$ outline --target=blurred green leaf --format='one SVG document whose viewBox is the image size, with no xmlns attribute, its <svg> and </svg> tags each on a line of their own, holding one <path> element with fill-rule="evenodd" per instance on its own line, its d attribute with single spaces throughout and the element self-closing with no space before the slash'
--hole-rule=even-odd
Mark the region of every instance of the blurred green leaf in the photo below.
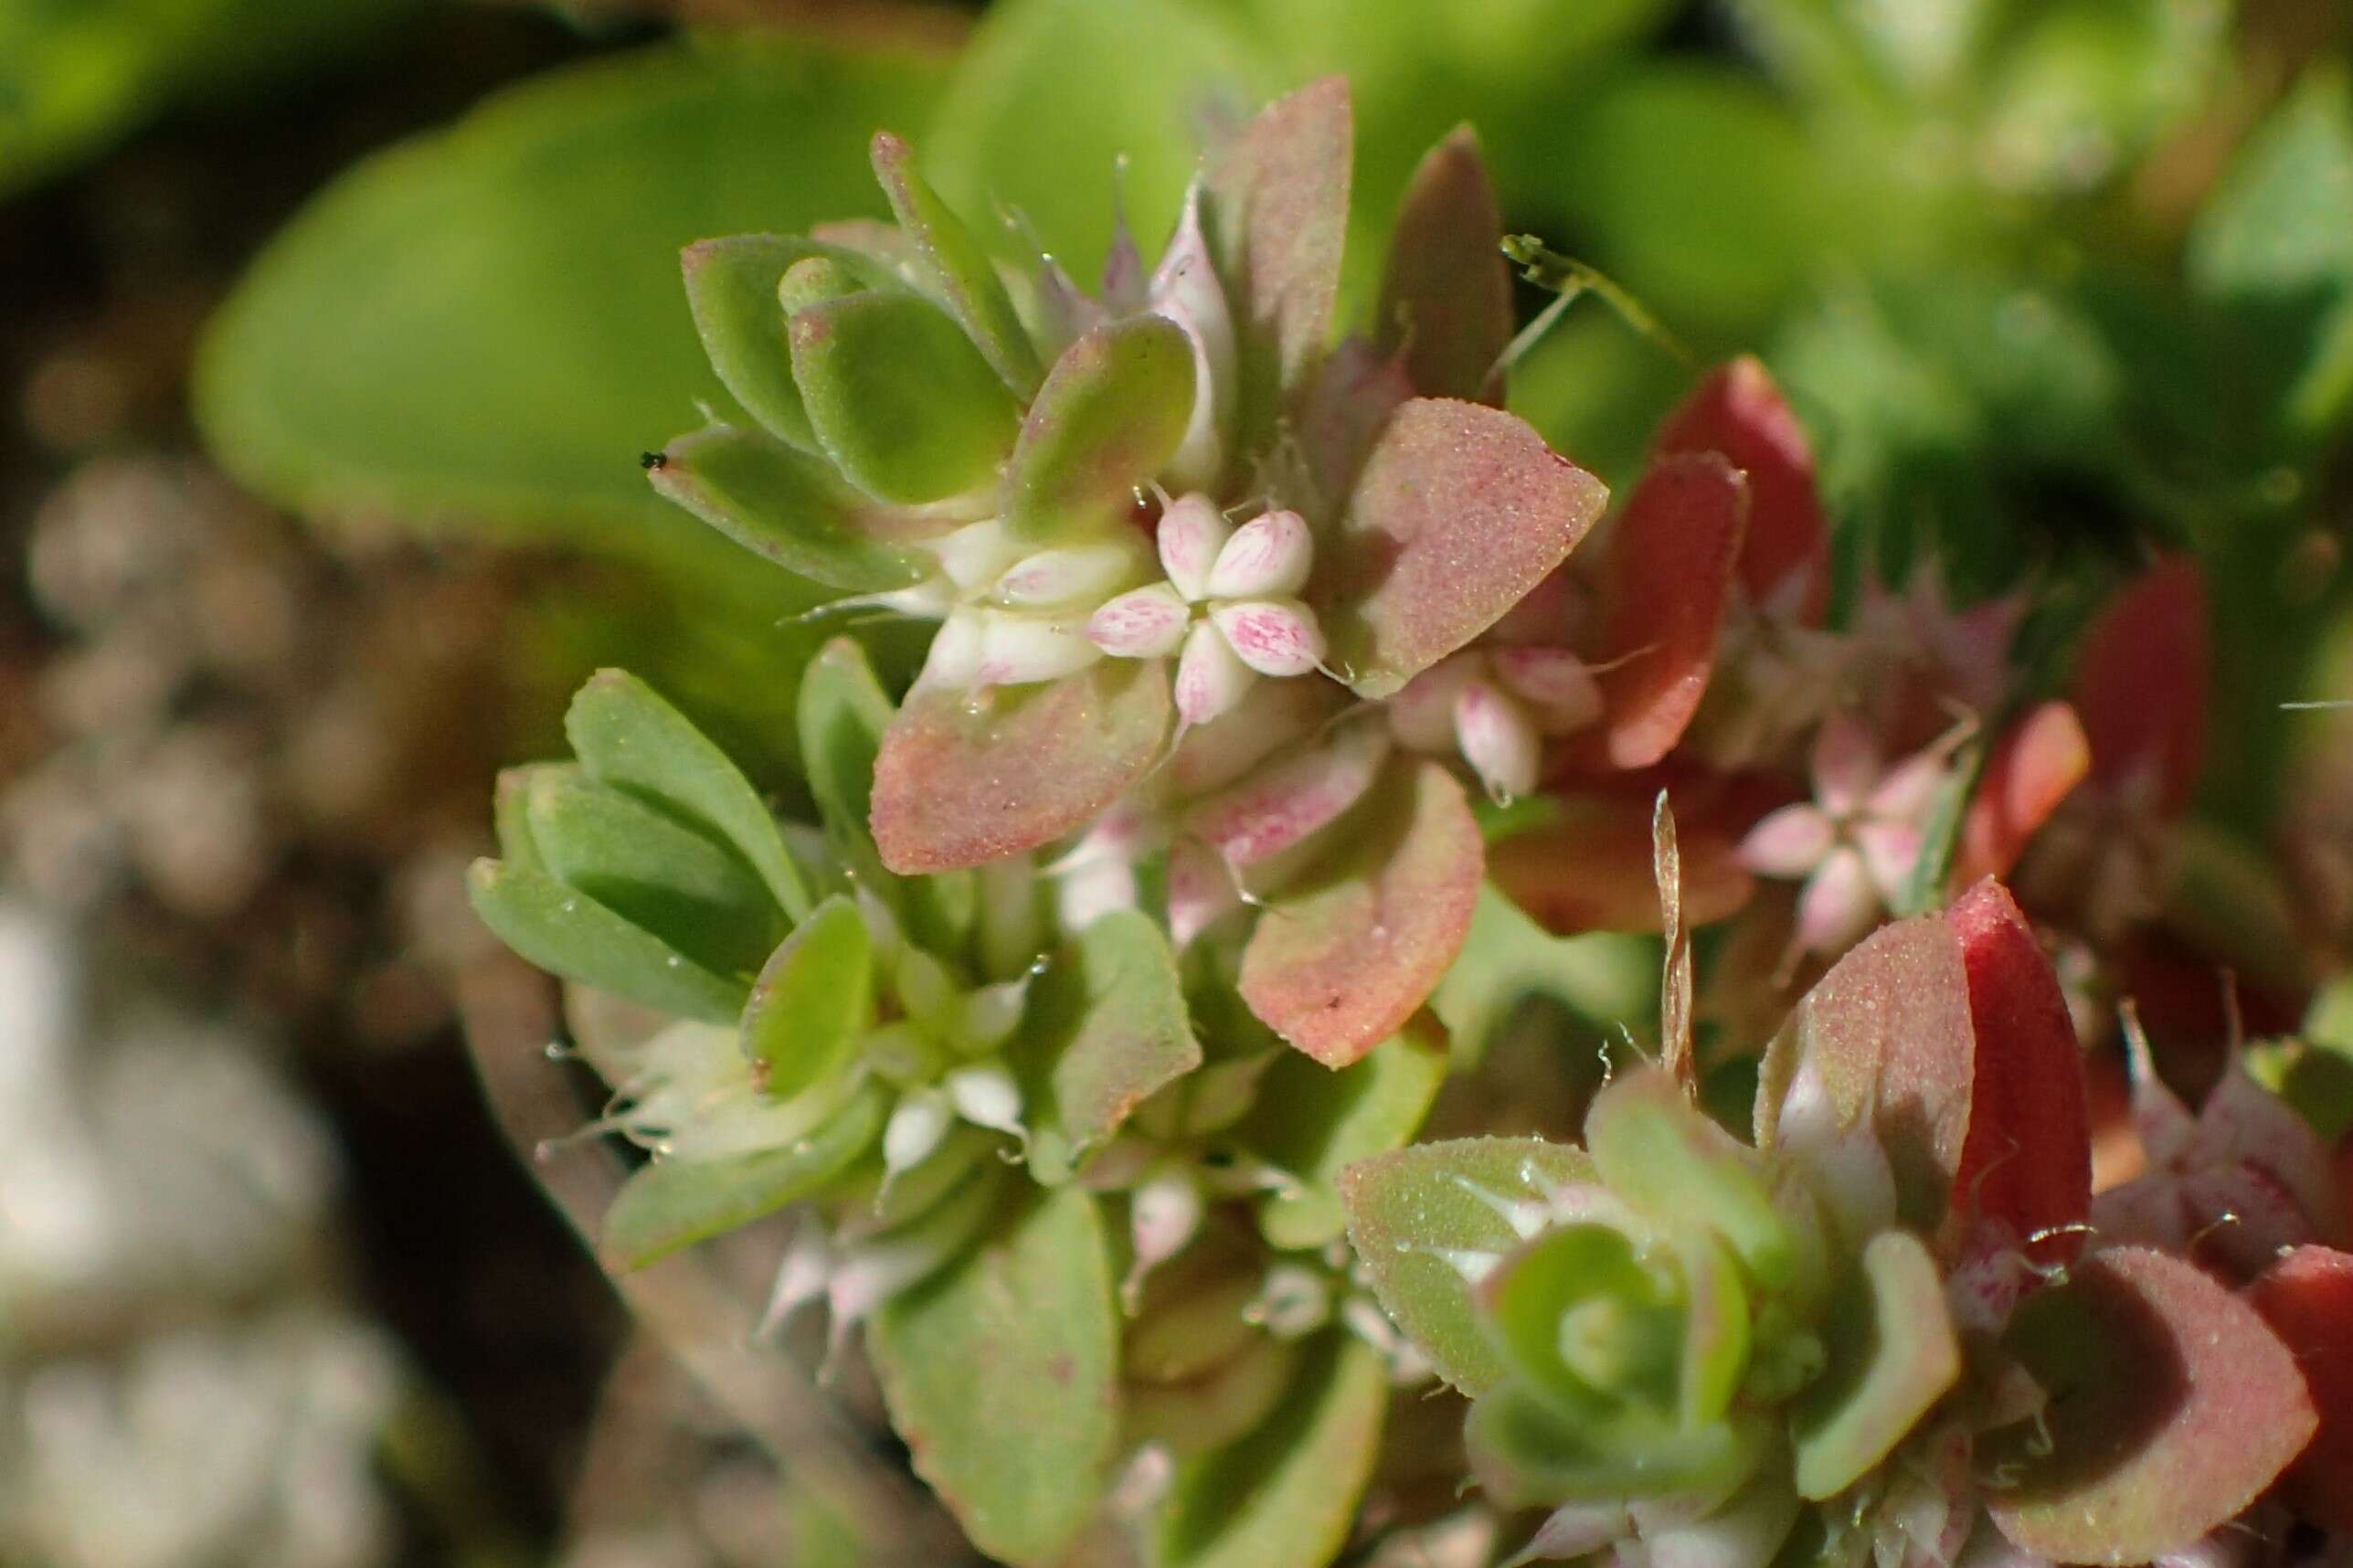
<svg viewBox="0 0 2353 1568">
<path fill-rule="evenodd" d="M 413 7 L 414 0 L 12 0 L 0 10 L 0 196 L 6 196 L 135 127 L 183 97 L 221 90 L 320 54 L 352 48 L 391 18 Z"/>
<path fill-rule="evenodd" d="M 612 1268 L 627 1271 L 641 1267 L 682 1248 L 747 1224 L 816 1192 L 862 1155 L 882 1130 L 888 1096 L 869 1085 L 817 1124 L 810 1134 L 790 1145 L 739 1158 L 706 1160 L 660 1159 L 634 1171 L 605 1214 L 599 1249 Z"/>
<path fill-rule="evenodd" d="M 803 43 L 738 37 L 698 46 L 667 45 L 550 74 L 502 94 L 452 128 L 408 142 L 352 168 L 272 242 L 213 322 L 196 367 L 197 418 L 227 467 L 275 501 L 317 514 L 387 514 L 415 524 L 451 522 L 684 555 L 702 530 L 651 494 L 635 456 L 694 420 L 696 400 L 724 397 L 700 351 L 675 259 L 688 241 L 745 231 L 781 231 L 885 208 L 865 164 L 865 139 L 877 122 L 923 113 L 943 77 L 938 61 L 907 52 L 853 53 Z M 726 552 L 726 572 L 779 599 L 808 599 L 790 579 Z"/>
<path fill-rule="evenodd" d="M 671 440 L 656 459 L 650 476 L 653 489 L 746 549 L 817 583 L 853 593 L 884 592 L 913 586 L 927 574 L 920 556 L 875 536 L 869 522 L 876 508 L 849 487 L 828 463 L 759 429 L 720 424 Z"/>
<path fill-rule="evenodd" d="M 1347 1332 L 1329 1331 L 1314 1344 L 1296 1382 L 1273 1415 L 1256 1432 L 1182 1472 L 1170 1502 L 1163 1557 L 1170 1568 L 1296 1568 L 1330 1562 L 1344 1544 L 1376 1461 L 1389 1394 L 1388 1369 L 1379 1352 Z"/>
<path fill-rule="evenodd" d="M 1652 938 L 1608 932 L 1558 938 L 1540 927 L 1506 895 L 1489 884 L 1483 885 L 1463 949 L 1430 1000 L 1431 1010 L 1448 1029 L 1451 1050 L 1462 1060 L 1476 1062 L 1516 1007 L 1530 997 L 1544 997 L 1564 1004 L 1581 1017 L 1608 1026 L 1638 1022 L 1655 1012 L 1658 998 L 1658 945 Z"/>
<path fill-rule="evenodd" d="M 993 1558 L 1022 1565 L 1056 1563 L 1095 1510 L 1118 1441 L 1118 1324 L 1108 1238 L 1095 1195 L 1071 1186 L 1043 1192 L 993 1231 L 989 1241 L 942 1275 L 885 1306 L 873 1320 L 869 1346 L 894 1426 L 912 1449 L 915 1468 L 953 1510 L 976 1546 Z"/>
</svg>

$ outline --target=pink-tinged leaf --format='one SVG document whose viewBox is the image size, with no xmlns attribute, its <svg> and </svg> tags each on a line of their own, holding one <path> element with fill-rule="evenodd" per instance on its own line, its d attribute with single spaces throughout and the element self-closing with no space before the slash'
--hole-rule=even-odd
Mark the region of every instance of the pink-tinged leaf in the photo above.
<svg viewBox="0 0 2353 1568">
<path fill-rule="evenodd" d="M 1240 779 L 1260 762 L 1325 725 L 1346 701 L 1345 693 L 1329 683 L 1300 680 L 1256 683 L 1233 712 L 1187 731 L 1169 766 L 1169 775 L 1180 797 L 1198 796 Z"/>
<path fill-rule="evenodd" d="M 1414 399 L 1397 408 L 1363 466 L 1318 574 L 1317 602 L 1339 666 L 1360 695 L 1383 698 L 1491 626 L 1564 560 L 1603 511 L 1608 493 L 1596 478 L 1548 449 L 1538 433 L 1516 417 L 1481 405 L 1447 399 Z"/>
<path fill-rule="evenodd" d="M 1211 164 L 1204 191 L 1213 249 L 1234 308 L 1241 372 L 1241 448 L 1256 450 L 1272 435 L 1284 398 L 1297 387 L 1323 348 L 1337 291 L 1349 209 L 1353 136 L 1352 113 L 1347 80 L 1335 75 L 1314 81 L 1266 108 Z"/>
<path fill-rule="evenodd" d="M 2090 745 L 2092 773 L 2104 787 L 2120 787 L 2139 775 L 2152 776 L 2159 789 L 2159 806 L 2171 816 L 2187 807 L 2202 760 L 2210 662 L 2206 593 L 2200 568 L 2187 556 L 2163 561 L 2129 586 L 2106 607 L 2087 633 L 2073 676 L 2072 694 Z"/>
<path fill-rule="evenodd" d="M 1955 868 L 1956 881 L 1966 885 L 1982 877 L 2006 875 L 2054 810 L 2089 772 L 2091 753 L 2083 727 L 2072 705 L 2054 699 L 2039 705 L 2009 726 L 1989 754 L 1963 822 Z"/>
<path fill-rule="evenodd" d="M 1374 786 L 1345 840 L 1262 913 L 1244 957 L 1238 989 L 1252 1011 L 1288 1042 L 1330 1067 L 1346 1067 L 1405 1024 L 1442 978 L 1468 934 L 1482 873 L 1481 837 L 1459 784 L 1437 763 L 1394 765 Z"/>
<path fill-rule="evenodd" d="M 1320 519 L 1345 498 L 1373 445 L 1395 410 L 1415 395 L 1403 364 L 1378 352 L 1365 338 L 1352 335 L 1343 340 L 1320 363 L 1293 418 L 1298 441 L 1320 505 L 1315 514 Z"/>
<path fill-rule="evenodd" d="M 1757 1144 L 1769 1151 L 1785 1141 L 1826 1147 L 1860 1126 L 1875 1132 L 1894 1179 L 1900 1215 L 1908 1225 L 1932 1234 L 1943 1221 L 1961 1160 L 1971 1112 L 1974 1042 L 1970 990 L 1962 938 L 1946 920 L 1930 916 L 1883 926 L 1839 960 L 1805 997 L 1766 1050 L 1755 1101 Z"/>
<path fill-rule="evenodd" d="M 1989 1436 L 1982 1446 L 1988 1467 L 2014 1483 L 1987 1491 L 1988 1511 L 2009 1542 L 2050 1559 L 2076 1563 L 2139 1564 L 2189 1545 L 2248 1507 L 2305 1447 L 2316 1429 L 2316 1413 L 2293 1355 L 2252 1307 L 2191 1264 L 2153 1251 L 2122 1247 L 2079 1263 L 2066 1286 L 2040 1292 L 2022 1306 L 2005 1341 L 2051 1396 L 2042 1423 L 2024 1422 Z"/>
<path fill-rule="evenodd" d="M 1593 930 L 1649 931 L 1660 928 L 1650 806 L 1641 799 L 1588 795 L 1562 798 L 1556 814 L 1542 826 L 1508 839 L 1496 857 L 1490 874 L 1503 892 L 1539 925 L 1560 936 Z M 1739 863 L 1733 836 L 1706 815 L 1679 806 L 1679 850 L 1683 921 L 1693 928 L 1724 918 L 1746 903 L 1754 888 L 1751 878 Z"/>
<path fill-rule="evenodd" d="M 1377 312 L 1377 346 L 1387 355 L 1401 359 L 1415 393 L 1501 405 L 1501 356 L 1514 332 L 1510 273 L 1501 251 L 1501 218 L 1475 133 L 1467 126 L 1456 130 L 1425 155 L 1407 187 L 1393 233 Z"/>
<path fill-rule="evenodd" d="M 1960 1235 L 1979 1217 L 2001 1224 L 2028 1244 L 2028 1254 L 2040 1262 L 2064 1264 L 2081 1249 L 2081 1233 L 2060 1230 L 2083 1222 L 2090 1202 L 2090 1139 L 2086 1093 L 2077 1039 L 2056 974 L 2016 903 L 2001 885 L 1988 879 L 1972 887 L 1945 916 L 1961 941 L 1976 1045 L 1967 1131 L 1956 1186 Z"/>
<path fill-rule="evenodd" d="M 1764 365 L 1744 355 L 1712 371 L 1669 418 L 1658 440 L 1658 455 L 1716 452 L 1746 475 L 1752 501 L 1748 526 L 1738 564 L 1739 577 L 1754 604 L 1788 604 L 1806 624 L 1818 624 L 1828 607 L 1830 581 L 1828 526 L 1817 486 L 1814 456 L 1805 432 Z"/>
<path fill-rule="evenodd" d="M 2252 1287 L 2252 1305 L 2295 1356 L 2318 1418 L 2318 1430 L 2287 1475 L 2287 1495 L 2297 1510 L 2313 1521 L 2337 1531 L 2353 1532 L 2353 1255 L 2324 1246 L 2303 1246 L 2283 1256 Z"/>
<path fill-rule="evenodd" d="M 1700 705 L 1711 676 L 1744 535 L 1748 503 L 1745 482 L 1722 457 L 1710 454 L 1665 459 L 1646 473 L 1616 524 L 1601 589 L 1604 622 L 1591 660 L 1610 666 L 1598 676 L 1606 704 L 1603 726 L 1577 749 L 1579 762 L 1596 768 L 1634 768 L 1655 763 L 1674 747 Z"/>
<path fill-rule="evenodd" d="M 875 767 L 871 827 L 885 863 L 894 874 L 910 875 L 974 866 L 1043 845 L 1081 829 L 1147 774 L 1161 750 L 1172 715 L 1167 674 L 1160 665 L 1116 660 L 1043 686 L 1002 691 L 978 699 L 970 692 L 935 691 L 913 695 L 886 733 Z"/>
<path fill-rule="evenodd" d="M 1196 805 L 1187 813 L 1186 827 L 1234 868 L 1247 868 L 1295 846 L 1333 821 L 1365 795 L 1390 751 L 1389 736 L 1382 725 L 1359 721 L 1345 727 L 1330 738 L 1254 773 L 1244 781 Z"/>
</svg>

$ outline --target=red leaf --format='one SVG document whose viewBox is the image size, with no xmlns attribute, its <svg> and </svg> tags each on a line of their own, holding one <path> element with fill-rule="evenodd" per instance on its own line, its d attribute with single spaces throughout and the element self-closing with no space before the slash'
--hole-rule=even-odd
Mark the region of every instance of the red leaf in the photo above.
<svg viewBox="0 0 2353 1568">
<path fill-rule="evenodd" d="M 1429 996 L 1462 946 L 1475 908 L 1484 860 L 1479 830 L 1459 785 L 1438 763 L 1426 761 L 1393 767 L 1344 830 L 1345 841 L 1261 914 L 1244 956 L 1238 989 L 1254 1013 L 1289 1043 L 1329 1067 L 1346 1067 L 1402 1027 Z"/>
<path fill-rule="evenodd" d="M 1989 755 L 1963 824 L 1955 871 L 1957 882 L 2008 874 L 2032 838 L 2089 770 L 2092 753 L 2074 710 L 2063 701 L 2051 700 L 2030 711 L 2004 733 Z"/>
<path fill-rule="evenodd" d="M 1779 1141 L 1782 1119 L 1795 1088 L 1819 1092 L 1841 1132 L 1868 1119 L 1894 1174 L 1899 1213 L 1905 1223 L 1932 1234 L 1943 1222 L 1962 1159 L 1971 1110 L 1975 1046 L 1969 980 L 1960 934 L 1943 917 L 1924 916 L 1884 926 L 1843 957 L 1800 1001 L 1788 1022 L 1767 1046 L 1755 1103 L 1758 1146 L 1769 1149 Z"/>
<path fill-rule="evenodd" d="M 1970 1112 L 1956 1184 L 1957 1217 L 1983 1216 L 2004 1224 L 2021 1240 L 2052 1228 L 2077 1225 L 2086 1217 L 2090 1198 L 2089 1121 L 2080 1048 L 2055 972 L 2008 890 L 1989 878 L 1970 889 L 1945 916 L 1960 940 L 1967 978 L 1975 1044 Z M 2080 1251 L 2081 1234 L 2073 1232 L 2048 1236 L 2028 1247 L 2030 1255 L 2044 1263 L 2067 1263 Z"/>
<path fill-rule="evenodd" d="M 2008 1341 L 2051 1397 L 2042 1428 L 2022 1422 L 1983 1445 L 1986 1463 L 2016 1482 L 1987 1492 L 1987 1508 L 2002 1533 L 2020 1548 L 2061 1563 L 2141 1564 L 2189 1545 L 2246 1509 L 2307 1445 L 2316 1418 L 2295 1359 L 2252 1307 L 2191 1264 L 2156 1252 L 2124 1247 L 2095 1255 L 2079 1265 L 2066 1286 L 2040 1293 L 2023 1307 Z"/>
<path fill-rule="evenodd" d="M 1555 453 L 1521 420 L 1499 409 L 1457 400 L 1422 398 L 1399 406 L 1364 463 L 1314 588 L 1338 666 L 1361 695 L 1382 698 L 1488 629 L 1558 567 L 1604 510 L 1607 491 L 1594 476 Z"/>
<path fill-rule="evenodd" d="M 2158 785 L 2158 804 L 2168 815 L 2178 815 L 2189 803 L 2202 758 L 2210 661 L 2206 595 L 2201 571 L 2193 560 L 2178 556 L 2161 562 L 2128 587 L 2105 608 L 2087 633 L 2073 676 L 2072 694 L 2090 744 L 2093 776 L 2105 787 L 2117 788 L 2146 770 Z"/>
<path fill-rule="evenodd" d="M 1081 829 L 1147 774 L 1160 752 L 1173 713 L 1166 668 L 1161 662 L 1108 661 L 1048 684 L 999 691 L 987 696 L 943 689 L 912 695 L 886 733 L 875 765 L 871 824 L 884 863 L 895 874 L 910 875 L 977 865 L 1043 845 Z"/>
<path fill-rule="evenodd" d="M 1499 886 L 1538 924 L 1561 936 L 1591 930 L 1648 931 L 1660 928 L 1660 905 L 1655 876 L 1650 810 L 1638 800 L 1593 794 L 1563 800 L 1556 819 L 1500 844 L 1489 873 Z M 1687 928 L 1709 924 L 1732 915 L 1747 901 L 1754 884 L 1734 855 L 1737 835 L 1721 822 L 1686 810 L 1680 796 L 1676 800 L 1682 886 L 1682 916 Z"/>
<path fill-rule="evenodd" d="M 1785 593 L 1794 595 L 1794 607 L 1805 624 L 1819 624 L 1828 607 L 1831 581 L 1828 526 L 1817 487 L 1814 457 L 1806 433 L 1765 367 L 1754 357 L 1743 356 L 1712 371 L 1669 418 L 1658 440 L 1658 455 L 1717 452 L 1747 477 L 1751 499 L 1748 529 L 1739 557 L 1739 576 L 1753 603 L 1767 604 Z"/>
<path fill-rule="evenodd" d="M 1376 317 L 1378 345 L 1386 355 L 1401 357 L 1415 391 L 1426 396 L 1457 397 L 1501 406 L 1502 378 L 1500 360 L 1514 332 L 1510 273 L 1500 249 L 1501 218 L 1474 132 L 1468 126 L 1457 129 L 1425 155 L 1407 187 L 1392 238 Z"/>
<path fill-rule="evenodd" d="M 1654 464 L 1638 486 L 1616 526 L 1600 588 L 1605 622 L 1591 659 L 1607 667 L 1597 677 L 1606 703 L 1604 725 L 1570 749 L 1578 765 L 1627 768 L 1649 766 L 1672 749 L 1700 705 L 1710 679 L 1744 535 L 1748 507 L 1746 483 L 1723 458 L 1712 454 L 1670 457 Z"/>
<path fill-rule="evenodd" d="M 2318 1417 L 2318 1432 L 2288 1473 L 2286 1493 L 2300 1513 L 2334 1531 L 2353 1532 L 2353 1254 L 2309 1245 L 2284 1255 L 2252 1287 L 2252 1305 L 2295 1356 Z"/>
<path fill-rule="evenodd" d="M 1349 208 L 1353 129 L 1350 91 L 1345 79 L 1334 75 L 1310 83 L 1264 109 L 1213 163 L 1205 182 L 1210 235 L 1235 312 L 1242 363 L 1243 449 L 1254 450 L 1273 433 L 1283 396 L 1295 388 L 1323 348 L 1337 290 Z"/>
</svg>

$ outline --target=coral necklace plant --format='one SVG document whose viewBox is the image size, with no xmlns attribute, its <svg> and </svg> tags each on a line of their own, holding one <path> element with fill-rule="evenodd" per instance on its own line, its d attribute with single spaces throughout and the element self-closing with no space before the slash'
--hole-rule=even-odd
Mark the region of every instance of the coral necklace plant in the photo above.
<svg viewBox="0 0 2353 1568">
<path fill-rule="evenodd" d="M 1392 1388 L 1465 1393 L 1474 1542 L 1529 1510 L 1523 1560 L 1927 1565 L 2173 1560 L 2291 1507 L 2342 1529 L 2345 1257 L 2336 1212 L 2246 1134 L 2294 1117 L 2242 1074 L 2198 1114 L 2146 1086 L 2143 1181 L 2092 1202 L 2090 1117 L 2070 997 L 1998 881 L 2081 781 L 2133 800 L 2095 668 L 2078 685 L 2093 721 L 2008 668 L 2012 610 L 1871 591 L 1848 628 L 1831 613 L 1831 538 L 1803 427 L 1754 360 L 1704 377 L 1612 516 L 1605 487 L 1501 406 L 1514 320 L 1495 201 L 1467 132 L 1432 151 L 1406 189 L 1371 331 L 1333 338 L 1352 149 L 1347 90 L 1323 80 L 1277 102 L 1209 154 L 1157 263 L 1121 233 L 1092 292 L 1044 256 L 1008 268 L 925 184 L 905 143 L 878 134 L 873 163 L 896 219 L 699 242 L 684 258 L 694 321 L 733 406 L 646 459 L 654 488 L 739 543 L 861 606 L 932 625 L 920 672 L 896 695 L 847 637 L 800 673 L 796 719 L 805 816 L 786 816 L 662 696 L 619 672 L 591 681 L 567 715 L 573 758 L 506 775 L 475 905 L 516 951 L 570 984 L 576 1043 L 611 1094 L 595 1127 L 644 1151 L 601 1226 L 605 1262 L 624 1273 L 727 1233 L 770 1249 L 767 1335 L 865 1355 L 915 1466 L 981 1552 L 1015 1564 L 1320 1565 L 1401 1523 L 1400 1504 L 1372 1510 Z M 1620 1054 L 1574 1145 L 1523 1137 L 1412 1142 L 1517 986 L 1554 984 L 1583 951 L 1546 932 L 1666 929 L 1659 1060 Z M 1762 1050 L 1744 1138 L 1701 1109 Z M 1701 989 L 1690 928 L 1738 914 Z M 2261 1219 L 2218 1247 L 2205 1232 L 2223 1204 Z"/>
</svg>

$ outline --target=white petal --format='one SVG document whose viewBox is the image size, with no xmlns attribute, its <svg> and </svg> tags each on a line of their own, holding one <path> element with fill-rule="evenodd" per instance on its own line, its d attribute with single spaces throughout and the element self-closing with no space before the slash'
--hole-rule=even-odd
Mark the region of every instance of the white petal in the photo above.
<svg viewBox="0 0 2353 1568">
<path fill-rule="evenodd" d="M 1311 673 L 1320 665 L 1325 652 L 1324 640 L 1313 611 L 1295 599 L 1218 602 L 1212 607 L 1212 619 L 1241 662 L 1258 673 L 1276 677 L 1293 677 Z"/>
<path fill-rule="evenodd" d="M 1843 711 L 1826 719 L 1817 734 L 1810 761 L 1817 802 L 1834 818 L 1844 818 L 1860 807 L 1881 774 L 1881 762 L 1877 741 L 1860 719 Z"/>
<path fill-rule="evenodd" d="M 1021 1090 L 1010 1072 L 1001 1064 L 987 1063 L 958 1069 L 943 1078 L 943 1086 L 958 1115 L 970 1123 L 995 1130 L 1023 1135 Z"/>
<path fill-rule="evenodd" d="M 1891 906 L 1900 899 L 1908 885 L 1924 849 L 1924 836 L 1920 830 L 1905 822 L 1866 821 L 1854 826 L 1851 832 L 1881 901 Z"/>
<path fill-rule="evenodd" d="M 917 1165 L 938 1149 L 953 1121 L 952 1108 L 947 1097 L 935 1090 L 921 1087 L 904 1094 L 886 1123 L 882 1144 L 886 1171 L 895 1175 Z"/>
<path fill-rule="evenodd" d="M 1484 681 L 1467 683 L 1457 694 L 1454 705 L 1455 730 L 1464 757 L 1494 799 L 1506 801 L 1525 796 L 1535 789 L 1540 772 L 1542 741 L 1535 726 L 1521 705 Z"/>
<path fill-rule="evenodd" d="M 1174 681 L 1174 699 L 1182 722 L 1187 726 L 1207 724 L 1233 709 L 1242 699 L 1255 677 L 1214 623 L 1197 621 L 1186 636 Z"/>
<path fill-rule="evenodd" d="M 1198 601 L 1206 596 L 1209 573 L 1232 531 L 1216 504 L 1204 494 L 1194 492 L 1180 495 L 1169 503 L 1158 525 L 1156 537 L 1159 556 L 1167 577 L 1187 599 Z"/>
<path fill-rule="evenodd" d="M 973 684 L 981 686 L 1017 685 L 1053 680 L 1075 673 L 1099 660 L 1102 652 L 1085 635 L 1084 623 L 1000 611 L 983 611 L 982 655 Z"/>
<path fill-rule="evenodd" d="M 1075 866 L 1055 878 L 1055 903 L 1058 918 L 1065 932 L 1078 933 L 1105 914 L 1139 907 L 1140 892 L 1133 863 L 1117 857 L 1098 857 Z"/>
<path fill-rule="evenodd" d="M 965 592 L 976 592 L 1001 577 L 1023 553 L 1023 544 L 1010 536 L 1000 520 L 992 518 L 965 525 L 927 543 L 949 579 Z"/>
<path fill-rule="evenodd" d="M 1127 544 L 1115 542 L 1058 547 L 1039 552 L 1019 560 L 995 582 L 995 596 L 1014 606 L 1050 607 L 1081 602 L 1098 603 L 1124 582 L 1134 581 L 1139 567 L 1135 550 Z"/>
<path fill-rule="evenodd" d="M 1126 1287 L 1131 1294 L 1151 1269 L 1181 1251 L 1199 1229 L 1205 1210 L 1199 1185 L 1189 1168 L 1172 1162 L 1150 1176 L 1131 1193 L 1129 1220 L 1134 1259 Z"/>
<path fill-rule="evenodd" d="M 964 609 L 951 613 L 934 635 L 917 684 L 927 689 L 967 690 L 973 685 L 980 669 L 984 631 L 982 612 Z"/>
<path fill-rule="evenodd" d="M 1812 874 L 1800 895 L 1797 915 L 1797 937 L 1807 950 L 1826 956 L 1837 956 L 1868 932 L 1881 911 L 1881 902 L 1863 856 L 1851 847 L 1843 845 L 1833 849 Z"/>
<path fill-rule="evenodd" d="M 1796 879 L 1808 875 L 1829 852 L 1836 840 L 1836 827 L 1818 808 L 1807 802 L 1779 808 L 1760 820 L 1742 841 L 1735 853 L 1741 863 L 1753 873 L 1768 877 Z"/>
<path fill-rule="evenodd" d="M 1191 609 L 1173 585 L 1163 581 L 1121 594 L 1104 603 L 1087 621 L 1086 636 L 1106 653 L 1117 657 L 1139 659 L 1169 657 L 1182 646 L 1191 618 Z"/>
<path fill-rule="evenodd" d="M 1304 519 L 1296 512 L 1281 508 L 1260 514 L 1237 529 L 1220 550 L 1208 577 L 1208 594 L 1215 599 L 1281 598 L 1298 594 L 1306 586 L 1312 562 L 1313 542 Z"/>
</svg>

